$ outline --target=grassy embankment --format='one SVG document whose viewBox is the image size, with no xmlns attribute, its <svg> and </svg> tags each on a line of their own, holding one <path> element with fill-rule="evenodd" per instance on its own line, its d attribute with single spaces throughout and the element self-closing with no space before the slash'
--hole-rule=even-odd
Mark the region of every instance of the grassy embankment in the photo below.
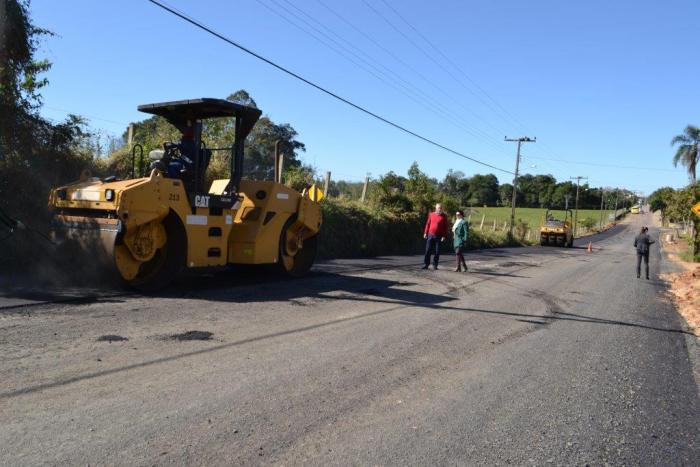
<svg viewBox="0 0 700 467">
<path fill-rule="evenodd" d="M 356 202 L 335 200 L 325 200 L 323 205 L 324 222 L 319 243 L 319 258 L 344 258 L 389 255 L 416 254 L 423 252 L 424 244 L 422 236 L 424 216 L 414 213 L 406 213 L 398 214 L 386 211 L 378 211 Z M 507 227 L 504 231 L 504 222 L 509 222 L 511 210 L 507 207 L 471 208 L 471 224 L 469 249 L 507 246 Z M 518 244 L 533 244 L 539 240 L 539 228 L 546 210 L 534 208 L 518 208 L 516 212 L 516 220 L 521 219 L 526 222 L 531 233 L 528 239 L 527 230 L 521 230 Z M 600 217 L 600 210 L 579 210 L 579 221 L 586 218 L 596 219 L 596 228 Z M 605 210 L 603 214 L 603 225 L 609 224 L 609 216 L 613 210 Z M 451 239 L 447 239 L 448 251 L 451 251 Z M 555 212 L 555 218 L 563 217 L 562 212 Z M 483 229 L 480 229 L 482 217 L 484 217 Z M 579 233 L 583 233 L 585 229 L 579 228 Z M 494 232 L 494 220 L 497 226 Z M 465 213 L 469 217 L 469 209 Z"/>
<path fill-rule="evenodd" d="M 421 253 L 424 249 L 423 230 L 425 220 L 424 216 L 414 213 L 406 213 L 398 214 L 387 211 L 378 211 L 356 202 L 335 200 L 326 200 L 322 203 L 324 219 L 319 241 L 319 250 L 318 254 L 320 258 L 342 258 L 413 254 Z M 495 232 L 485 229 L 481 232 L 472 229 L 469 242 L 469 248 L 487 248 L 507 245 L 506 232 L 499 230 Z M 452 239 L 446 239 L 448 251 L 451 251 Z"/>
</svg>

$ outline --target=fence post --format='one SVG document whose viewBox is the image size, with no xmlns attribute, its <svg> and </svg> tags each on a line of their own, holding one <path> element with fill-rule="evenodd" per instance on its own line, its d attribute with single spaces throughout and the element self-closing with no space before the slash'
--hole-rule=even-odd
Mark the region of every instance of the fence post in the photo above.
<svg viewBox="0 0 700 467">
<path fill-rule="evenodd" d="M 509 222 L 505 221 L 504 222 L 503 230 L 505 231 L 508 225 L 508 223 Z"/>
<path fill-rule="evenodd" d="M 325 176 L 323 193 L 325 198 L 326 197 L 327 197 L 329 187 L 331 176 L 331 172 L 329 171 L 327 171 Z"/>
<path fill-rule="evenodd" d="M 496 229 L 496 221 L 497 223 L 496 219 L 494 219 L 493 224 L 493 230 L 495 233 Z"/>
<path fill-rule="evenodd" d="M 485 214 L 482 214 L 482 219 L 480 225 L 480 230 L 483 231 L 483 229 L 485 218 Z"/>
<path fill-rule="evenodd" d="M 365 202 L 368 188 L 369 181 L 369 177 L 366 177 L 365 180 L 363 187 L 361 198 L 361 202 L 363 203 Z"/>
</svg>

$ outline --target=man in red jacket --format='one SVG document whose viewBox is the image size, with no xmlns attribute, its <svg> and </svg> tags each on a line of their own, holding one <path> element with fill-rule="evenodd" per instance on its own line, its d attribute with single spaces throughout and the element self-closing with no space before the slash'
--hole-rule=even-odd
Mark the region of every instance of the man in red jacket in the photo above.
<svg viewBox="0 0 700 467">
<path fill-rule="evenodd" d="M 435 207 L 435 212 L 429 214 L 424 231 L 424 239 L 426 239 L 426 245 L 423 269 L 428 269 L 431 257 L 434 254 L 433 262 L 435 271 L 438 267 L 440 251 L 440 243 L 444 241 L 448 230 L 448 220 L 442 209 L 442 205 L 438 203 Z"/>
</svg>

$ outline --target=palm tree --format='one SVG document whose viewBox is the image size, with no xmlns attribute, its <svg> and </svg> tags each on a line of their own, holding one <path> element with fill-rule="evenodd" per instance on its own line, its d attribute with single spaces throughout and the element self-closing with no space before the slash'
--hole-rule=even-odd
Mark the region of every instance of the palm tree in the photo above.
<svg viewBox="0 0 700 467">
<path fill-rule="evenodd" d="M 690 178 L 691 185 L 695 185 L 696 181 L 696 169 L 700 161 L 700 153 L 699 149 L 700 143 L 700 128 L 689 124 L 684 130 L 683 134 L 677 135 L 671 140 L 671 146 L 679 145 L 673 160 L 674 166 L 677 166 L 679 162 L 686 167 Z"/>
</svg>

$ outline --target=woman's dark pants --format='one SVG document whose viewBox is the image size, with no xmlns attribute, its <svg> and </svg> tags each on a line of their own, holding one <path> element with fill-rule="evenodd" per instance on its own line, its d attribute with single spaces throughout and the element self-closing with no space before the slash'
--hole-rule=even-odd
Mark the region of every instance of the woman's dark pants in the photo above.
<svg viewBox="0 0 700 467">
<path fill-rule="evenodd" d="M 468 269 L 463 255 L 464 248 L 462 247 L 458 247 L 455 249 L 457 264 L 457 268 L 462 268 L 466 271 Z"/>
</svg>

